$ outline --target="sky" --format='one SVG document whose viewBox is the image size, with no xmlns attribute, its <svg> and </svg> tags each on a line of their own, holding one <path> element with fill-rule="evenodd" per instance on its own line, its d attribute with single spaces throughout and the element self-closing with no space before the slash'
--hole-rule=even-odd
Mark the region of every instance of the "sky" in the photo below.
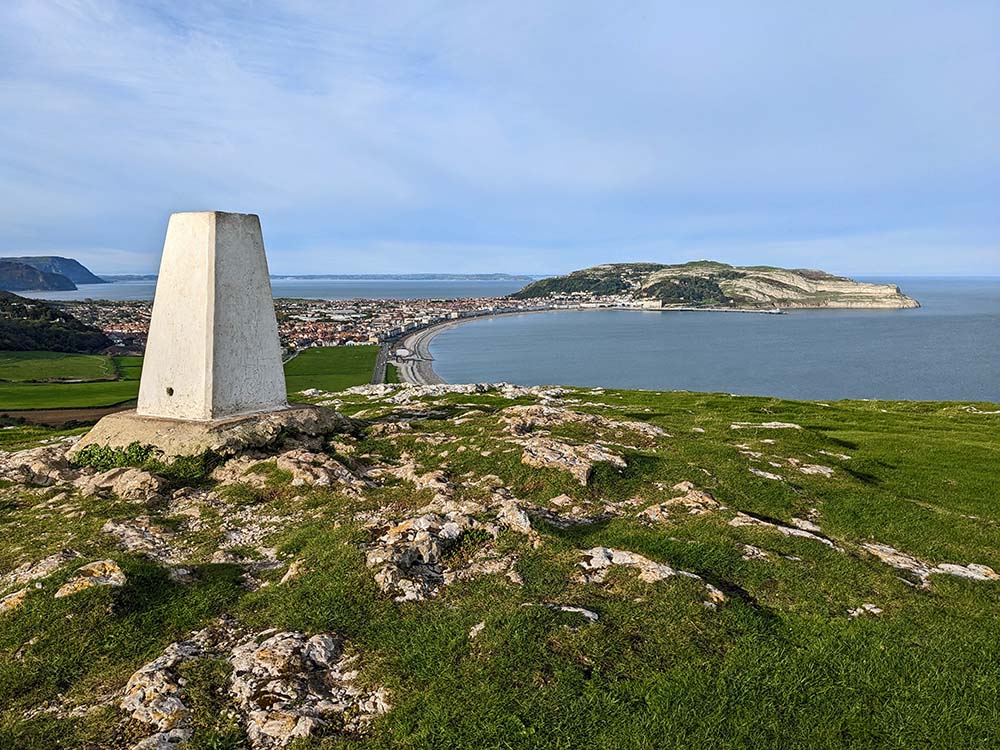
<svg viewBox="0 0 1000 750">
<path fill-rule="evenodd" d="M 1000 4 L 994 0 L 786 2 L 525 0 L 345 2 L 226 0 L 3 0 L 0 17 L 0 255 L 61 254 L 103 273 L 155 273 L 169 213 L 191 209 L 259 213 L 272 273 L 563 272 L 604 262 L 716 260 L 817 268 L 844 274 L 1000 274 Z"/>
</svg>

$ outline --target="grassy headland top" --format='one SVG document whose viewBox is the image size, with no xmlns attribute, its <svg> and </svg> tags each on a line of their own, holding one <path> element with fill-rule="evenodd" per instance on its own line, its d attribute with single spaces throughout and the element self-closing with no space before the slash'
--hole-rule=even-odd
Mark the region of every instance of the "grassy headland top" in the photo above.
<svg viewBox="0 0 1000 750">
<path fill-rule="evenodd" d="M 633 301 L 645 301 L 666 306 L 716 307 L 746 309 L 782 307 L 787 308 L 918 308 L 919 303 L 901 292 L 896 285 L 859 282 L 816 270 L 796 269 L 792 270 L 766 266 L 737 267 L 711 261 L 696 261 L 678 265 L 647 263 L 606 264 L 536 281 L 511 296 L 520 299 L 584 295 L 613 297 Z"/>
<path fill-rule="evenodd" d="M 349 417 L 326 439 L 228 457 L 209 456 L 165 467 L 148 450 L 94 451 L 74 466 L 57 431 L 20 426 L 0 435 L 0 610 L 0 747 L 169 747 L 269 750 L 296 737 L 294 748 L 370 750 L 396 748 L 983 748 L 1000 746 L 997 710 L 1000 681 L 1000 514 L 997 509 L 1000 405 L 872 401 L 815 403 L 722 395 L 499 386 L 382 386 L 308 395 Z"/>
</svg>

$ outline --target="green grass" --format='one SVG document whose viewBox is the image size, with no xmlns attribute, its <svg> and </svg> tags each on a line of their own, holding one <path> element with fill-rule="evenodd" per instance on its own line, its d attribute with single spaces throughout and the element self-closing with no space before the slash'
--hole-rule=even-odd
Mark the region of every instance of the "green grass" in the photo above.
<svg viewBox="0 0 1000 750">
<path fill-rule="evenodd" d="M 287 474 L 266 460 L 250 468 L 267 486 L 234 485 L 221 496 L 235 506 L 297 519 L 264 540 L 286 560 L 302 560 L 305 572 L 291 583 L 277 585 L 284 568 L 263 574 L 272 585 L 248 592 L 235 565 L 209 562 L 225 533 L 224 512 L 204 511 L 191 541 L 201 552 L 194 583 L 178 584 L 144 558 L 122 553 L 100 529 L 107 520 L 147 514 L 177 530 L 187 521 L 163 507 L 138 508 L 112 499 L 61 498 L 60 513 L 49 513 L 45 501 L 60 489 L 0 486 L 0 573 L 68 546 L 92 560 L 110 556 L 123 564 L 128 585 L 56 600 L 50 595 L 71 573 L 73 565 L 41 580 L 22 608 L 0 618 L 0 747 L 127 748 L 133 740 L 113 706 L 70 720 L 46 714 L 25 722 L 21 712 L 62 695 L 80 703 L 122 687 L 130 673 L 187 632 L 230 613 L 246 627 L 338 632 L 359 655 L 363 679 L 388 687 L 393 708 L 361 739 L 333 737 L 303 741 L 296 748 L 643 748 L 802 748 L 990 748 L 1000 746 L 1000 584 L 935 575 L 929 588 L 916 588 L 860 547 L 869 540 L 891 545 L 928 562 L 979 563 L 1000 571 L 1000 415 L 978 414 L 957 403 L 857 402 L 812 403 L 705 393 L 569 392 L 570 408 L 659 425 L 672 436 L 655 440 L 579 424 L 551 427 L 552 437 L 572 442 L 603 440 L 627 458 L 628 469 L 599 465 L 587 487 L 560 471 L 525 466 L 497 414 L 512 403 L 490 394 L 449 396 L 405 407 L 345 395 L 343 410 L 376 421 L 400 409 L 419 416 L 404 431 L 338 439 L 362 463 L 389 463 L 406 453 L 425 470 L 440 468 L 457 484 L 461 499 L 482 498 L 481 476 L 494 475 L 523 503 L 561 511 L 550 499 L 565 492 L 586 513 L 600 514 L 606 502 L 638 501 L 616 517 L 565 529 L 535 519 L 538 543 L 507 531 L 494 541 L 482 532 L 470 533 L 448 562 L 461 565 L 484 544 L 515 556 L 523 586 L 496 575 L 451 584 L 426 603 L 396 603 L 377 588 L 365 561 L 367 511 L 383 506 L 397 521 L 417 513 L 434 493 L 394 480 L 353 497 L 329 488 L 290 487 Z M 225 662 L 199 661 L 184 667 L 196 731 L 191 747 L 245 747 L 242 729 L 227 717 Z M 716 610 L 705 608 L 701 583 L 678 577 L 650 585 L 625 572 L 614 572 L 603 585 L 576 581 L 580 551 L 598 545 L 624 549 L 702 576 L 728 594 Z M 670 486 L 683 479 L 709 491 L 727 510 L 651 526 L 634 511 L 675 495 Z M 767 529 L 729 526 L 737 510 L 784 522 L 810 516 L 843 551 Z M 0 431 L 8 446 L 60 435 L 39 427 Z M 834 467 L 833 478 L 801 474 L 784 462 L 790 457 Z M 736 422 L 794 421 L 802 430 L 731 430 Z M 600 614 L 595 624 L 538 604 L 576 604 Z M 873 602 L 883 614 L 852 619 L 847 610 Z M 782 483 L 751 475 L 754 465 L 783 475 Z M 760 547 L 769 559 L 743 559 L 745 543 Z M 474 641 L 467 634 L 480 621 L 486 625 Z M 740 450 L 764 453 L 763 463 Z"/>
<path fill-rule="evenodd" d="M 371 381 L 379 347 L 374 345 L 346 347 L 329 347 L 311 348 L 303 351 L 285 364 L 286 384 L 290 394 L 310 388 L 316 388 L 329 391 L 338 391 L 352 386 L 366 384 Z"/>
<path fill-rule="evenodd" d="M 393 363 L 386 363 L 385 383 L 396 384 L 401 382 L 399 375 L 398 368 Z"/>
<path fill-rule="evenodd" d="M 14 382 L 76 379 L 91 380 L 116 377 L 117 373 L 112 357 L 101 355 L 71 354 L 60 352 L 37 351 L 0 351 L 0 381 L 10 381 Z"/>
<path fill-rule="evenodd" d="M 110 374 L 118 373 L 119 380 L 82 383 L 50 383 L 0 382 L 0 410 L 12 410 L 101 407 L 130 402 L 137 397 L 143 357 L 115 357 L 106 359 L 105 367 L 113 368 Z M 309 388 L 334 391 L 370 382 L 378 352 L 378 346 L 308 348 L 286 364 L 286 381 L 290 395 Z M 8 372 L 26 372 L 33 355 L 42 355 L 37 359 L 43 366 L 44 377 L 57 377 L 51 373 L 81 373 L 90 361 L 103 359 L 86 355 L 28 352 L 0 354 L 0 365 L 9 354 L 26 356 L 12 358 Z M 83 377 L 77 374 L 62 377 Z M 0 368 L 0 381 L 4 371 Z"/>
</svg>

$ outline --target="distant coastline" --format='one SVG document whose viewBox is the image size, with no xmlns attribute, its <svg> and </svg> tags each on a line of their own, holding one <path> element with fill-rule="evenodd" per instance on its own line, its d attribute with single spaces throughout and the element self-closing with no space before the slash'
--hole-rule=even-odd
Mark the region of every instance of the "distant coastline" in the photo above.
<svg viewBox="0 0 1000 750">
<path fill-rule="evenodd" d="M 389 280 L 414 281 L 532 281 L 543 277 L 524 274 L 492 273 L 466 274 L 432 273 L 395 274 L 292 274 L 269 274 L 272 280 L 361 280 L 384 281 Z M 101 274 L 101 278 L 109 282 L 157 281 L 158 274 Z"/>
</svg>

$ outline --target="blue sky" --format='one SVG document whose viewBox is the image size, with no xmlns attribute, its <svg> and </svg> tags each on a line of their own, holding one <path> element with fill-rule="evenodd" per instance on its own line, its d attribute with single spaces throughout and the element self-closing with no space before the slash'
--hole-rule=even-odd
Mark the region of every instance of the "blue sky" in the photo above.
<svg viewBox="0 0 1000 750">
<path fill-rule="evenodd" d="M 486 2 L 337 2 L 5 0 L 0 9 L 0 254 L 64 253 L 102 272 L 155 272 L 167 217 L 173 211 L 215 209 L 260 213 L 272 272 L 561 272 L 602 262 L 638 260 L 677 262 L 700 258 L 811 267 L 847 274 L 1000 274 L 1000 3 L 958 0 L 881 2 Z"/>
</svg>

